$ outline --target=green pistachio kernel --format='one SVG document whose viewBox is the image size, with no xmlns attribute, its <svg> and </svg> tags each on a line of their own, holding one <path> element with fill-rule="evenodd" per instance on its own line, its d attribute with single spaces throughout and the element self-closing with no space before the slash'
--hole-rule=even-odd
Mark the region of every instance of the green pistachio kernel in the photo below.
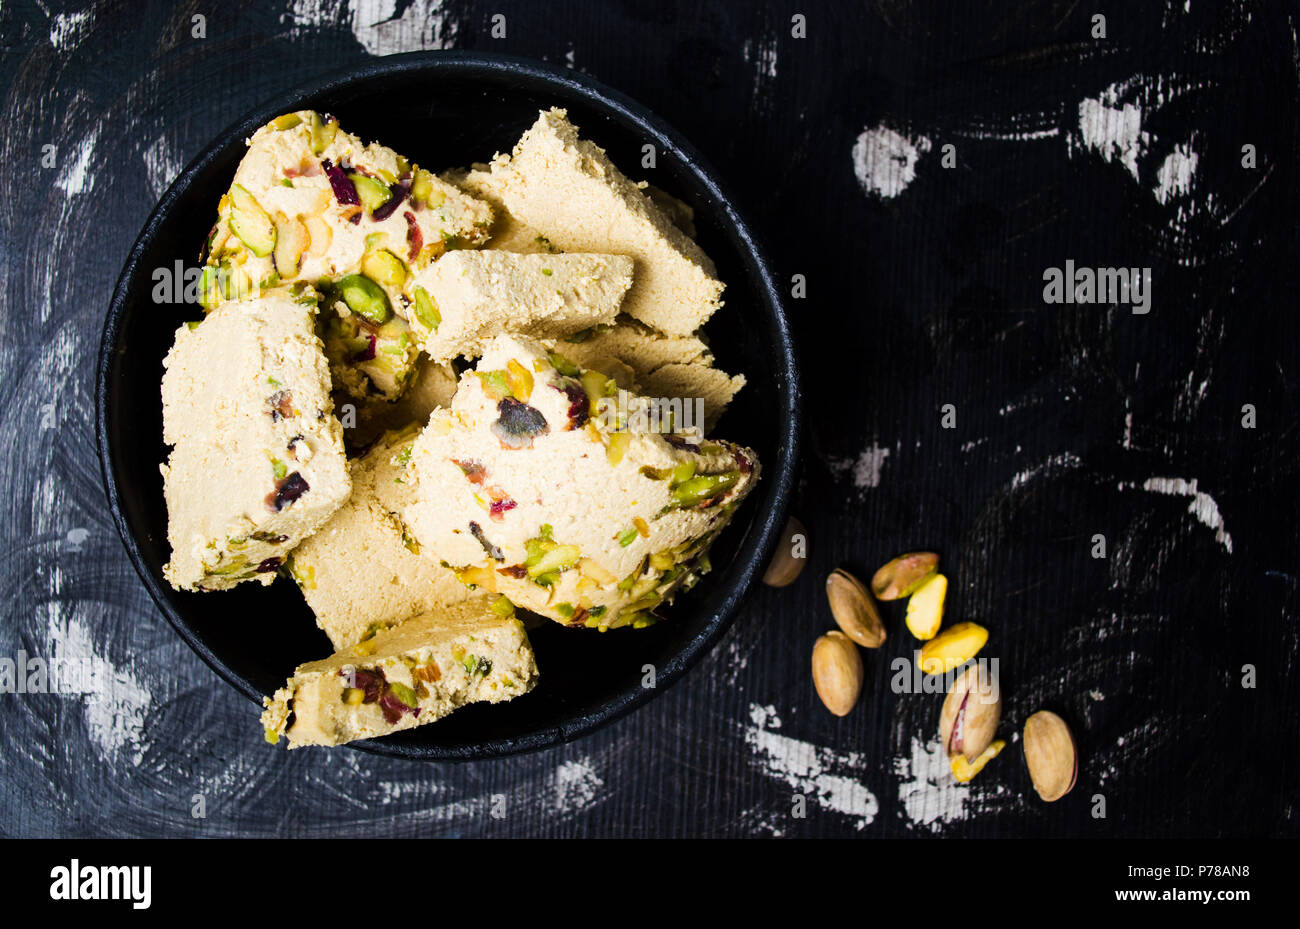
<svg viewBox="0 0 1300 929">
<path fill-rule="evenodd" d="M 530 578 L 535 579 L 548 574 L 561 572 L 575 566 L 581 557 L 581 550 L 576 545 L 563 545 L 540 539 L 528 540 L 525 545 L 528 556 L 524 563 Z"/>
<path fill-rule="evenodd" d="M 352 181 L 358 196 L 366 210 L 372 213 L 391 199 L 392 193 L 386 184 L 380 181 L 357 172 L 351 172 L 346 176 Z"/>
<path fill-rule="evenodd" d="M 327 121 L 323 121 L 319 113 L 313 112 L 311 119 L 311 146 L 313 154 L 320 156 L 334 139 L 338 129 L 338 122 L 332 118 Z"/>
<path fill-rule="evenodd" d="M 506 372 L 501 370 L 482 372 L 475 372 L 479 378 L 486 394 L 493 400 L 499 401 L 512 395 Z"/>
<path fill-rule="evenodd" d="M 556 352 L 549 352 L 548 359 L 552 365 L 560 374 L 571 377 L 578 377 L 581 373 L 580 368 L 575 364 L 564 356 Z"/>
<path fill-rule="evenodd" d="M 489 608 L 494 614 L 504 618 L 509 618 L 515 615 L 515 605 L 506 596 L 502 595 L 493 601 Z"/>
<path fill-rule="evenodd" d="M 257 257 L 265 257 L 271 253 L 275 247 L 277 235 L 275 224 L 266 211 L 246 188 L 238 184 L 233 184 L 230 190 L 230 227 L 235 234 Z"/>
<path fill-rule="evenodd" d="M 726 491 L 736 484 L 739 478 L 739 471 L 729 471 L 721 473 L 694 476 L 673 488 L 671 495 L 671 506 L 682 508 L 695 506 Z"/>
<path fill-rule="evenodd" d="M 366 253 L 362 259 L 361 270 L 366 277 L 382 285 L 399 289 L 407 279 L 408 271 L 404 262 L 392 252 L 387 249 L 379 249 Z"/>
<path fill-rule="evenodd" d="M 391 317 L 391 306 L 385 293 L 377 283 L 362 274 L 352 274 L 340 279 L 336 286 L 344 301 L 351 311 L 377 324 L 385 323 Z"/>
<path fill-rule="evenodd" d="M 414 288 L 414 310 L 417 320 L 424 326 L 432 331 L 436 331 L 441 323 L 441 316 L 436 303 L 423 287 Z"/>
<path fill-rule="evenodd" d="M 404 684 L 397 682 L 389 682 L 387 685 L 389 692 L 395 697 L 404 705 L 411 709 L 418 708 L 418 699 L 414 690 L 410 687 Z"/>
</svg>

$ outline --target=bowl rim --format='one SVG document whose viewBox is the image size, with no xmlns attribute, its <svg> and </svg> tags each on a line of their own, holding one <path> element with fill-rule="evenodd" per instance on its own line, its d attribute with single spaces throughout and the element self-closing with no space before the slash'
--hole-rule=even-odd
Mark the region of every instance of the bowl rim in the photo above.
<svg viewBox="0 0 1300 929">
<path fill-rule="evenodd" d="M 458 51 L 418 51 L 362 62 L 326 74 L 260 104 L 216 135 L 182 170 L 157 202 L 129 251 L 113 292 L 103 327 L 95 377 L 96 445 L 110 513 L 132 564 L 156 606 L 189 647 L 230 686 L 260 706 L 263 694 L 225 663 L 196 633 L 173 605 L 147 565 L 123 511 L 108 432 L 109 372 L 126 308 L 129 284 L 140 272 L 140 259 L 152 247 L 160 223 L 172 211 L 174 202 L 236 136 L 245 137 L 279 113 L 298 108 L 300 101 L 344 87 L 358 80 L 429 71 L 460 75 L 515 73 L 537 84 L 556 86 L 640 129 L 662 154 L 672 154 L 709 195 L 744 252 L 740 260 L 756 272 L 759 301 L 770 316 L 776 342 L 771 348 L 790 388 L 780 398 L 776 461 L 764 465 L 765 496 L 773 505 L 754 515 L 749 531 L 757 537 L 739 548 L 722 601 L 698 633 L 686 641 L 656 673 L 656 687 L 627 690 L 564 724 L 533 731 L 521 736 L 446 746 L 417 745 L 378 738 L 347 743 L 348 747 L 373 754 L 432 761 L 456 761 L 521 754 L 556 746 L 594 732 L 645 704 L 677 681 L 710 650 L 735 620 L 740 606 L 766 568 L 783 528 L 798 464 L 802 397 L 797 355 L 773 273 L 750 228 L 707 160 L 666 122 L 629 97 L 586 74 L 518 56 Z"/>
</svg>

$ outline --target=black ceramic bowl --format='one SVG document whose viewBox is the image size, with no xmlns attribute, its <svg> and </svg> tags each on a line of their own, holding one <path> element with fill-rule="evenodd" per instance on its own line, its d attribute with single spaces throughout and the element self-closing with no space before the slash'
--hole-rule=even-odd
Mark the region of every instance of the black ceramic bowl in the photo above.
<svg viewBox="0 0 1300 929">
<path fill-rule="evenodd" d="M 574 631 L 549 623 L 531 634 L 543 677 L 534 692 L 507 704 L 468 707 L 432 725 L 355 745 L 365 750 L 414 758 L 453 759 L 491 756 L 543 748 L 587 733 L 650 699 L 682 675 L 716 641 L 763 570 L 779 537 L 796 462 L 800 396 L 794 353 L 774 282 L 750 231 L 703 161 L 672 129 L 634 102 L 580 74 L 512 58 L 451 53 L 417 53 L 378 60 L 273 100 L 224 132 L 189 165 L 162 197 L 129 254 L 110 306 L 103 335 L 97 383 L 97 434 L 109 505 L 131 559 L 157 604 L 183 638 L 220 675 L 253 701 L 280 686 L 298 663 L 326 656 L 332 649 L 294 585 L 285 579 L 219 593 L 177 593 L 160 574 L 169 554 L 159 463 L 164 459 L 159 391 L 163 359 L 181 322 L 202 317 L 197 304 L 155 302 L 153 272 L 180 262 L 192 266 L 251 133 L 279 113 L 306 108 L 334 113 L 348 130 L 366 140 L 379 140 L 435 171 L 485 160 L 510 148 L 543 107 L 563 106 L 584 135 L 607 149 L 614 162 L 637 177 L 644 143 L 657 147 L 657 165 L 648 179 L 694 206 L 700 243 L 727 284 L 726 305 L 706 327 L 720 367 L 745 373 L 749 382 L 724 417 L 717 434 L 756 448 L 763 466 L 762 480 L 714 548 L 712 573 L 670 607 L 668 621 L 645 630 Z M 642 665 L 657 668 L 657 688 L 642 688 Z M 249 738 L 259 738 L 255 712 L 249 707 Z"/>
</svg>

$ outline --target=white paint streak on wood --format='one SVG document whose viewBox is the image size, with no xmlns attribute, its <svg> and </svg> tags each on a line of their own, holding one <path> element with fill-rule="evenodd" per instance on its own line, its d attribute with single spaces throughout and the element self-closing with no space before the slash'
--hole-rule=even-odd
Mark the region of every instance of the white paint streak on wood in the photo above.
<svg viewBox="0 0 1300 929">
<path fill-rule="evenodd" d="M 1192 498 L 1187 510 L 1200 522 L 1215 531 L 1216 540 L 1222 544 L 1228 553 L 1233 553 L 1233 544 L 1216 501 L 1208 494 L 1200 491 L 1196 478 L 1189 481 L 1181 478 L 1151 477 L 1144 482 L 1143 489 L 1155 493 L 1182 496 Z"/>
<path fill-rule="evenodd" d="M 750 704 L 751 726 L 743 728 L 744 740 L 753 753 L 752 761 L 762 773 L 782 782 L 823 809 L 849 817 L 860 832 L 873 822 L 879 810 L 877 798 L 856 776 L 855 771 L 865 765 L 864 757 L 856 753 L 841 753 L 774 732 L 781 724 L 774 707 Z"/>
<path fill-rule="evenodd" d="M 922 134 L 912 138 L 882 124 L 865 130 L 858 136 L 852 151 L 853 169 L 859 183 L 867 194 L 884 199 L 891 199 L 901 194 L 915 179 L 917 164 L 921 156 L 931 150 L 932 142 Z"/>
</svg>

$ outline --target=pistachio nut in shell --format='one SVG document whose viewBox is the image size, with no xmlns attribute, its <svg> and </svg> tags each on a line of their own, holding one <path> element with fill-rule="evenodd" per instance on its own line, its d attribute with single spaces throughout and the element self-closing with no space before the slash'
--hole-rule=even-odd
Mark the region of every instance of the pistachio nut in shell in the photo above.
<svg viewBox="0 0 1300 929">
<path fill-rule="evenodd" d="M 879 648 L 886 639 L 886 633 L 874 600 L 861 582 L 847 571 L 838 568 L 827 577 L 826 590 L 831 612 L 841 630 L 858 645 L 869 648 Z"/>
<path fill-rule="evenodd" d="M 943 704 L 940 717 L 940 739 L 948 756 L 960 754 L 973 763 L 993 741 L 1000 721 L 1001 703 L 1000 688 L 996 678 L 982 663 L 969 666 L 956 677 Z"/>
<path fill-rule="evenodd" d="M 812 667 L 814 686 L 819 697 L 830 712 L 839 717 L 847 715 L 854 707 L 861 691 L 864 675 L 862 662 L 856 646 L 846 635 L 838 631 L 831 631 L 820 637 L 814 645 L 812 656 Z"/>
<path fill-rule="evenodd" d="M 939 556 L 932 552 L 911 552 L 893 559 L 876 571 L 872 579 L 871 588 L 877 599 L 884 601 L 895 600 L 908 596 L 920 586 L 937 568 Z"/>
<path fill-rule="evenodd" d="M 1023 750 L 1030 777 L 1039 796 L 1046 802 L 1054 802 L 1069 793 L 1077 780 L 1078 760 L 1076 747 L 1068 725 L 1057 714 L 1043 710 L 1035 713 L 1026 720 L 1023 731 Z"/>
<path fill-rule="evenodd" d="M 787 519 L 780 541 L 763 577 L 763 583 L 769 586 L 778 588 L 786 586 L 794 582 L 802 571 L 807 561 L 807 534 L 804 525 L 793 515 Z"/>
</svg>

